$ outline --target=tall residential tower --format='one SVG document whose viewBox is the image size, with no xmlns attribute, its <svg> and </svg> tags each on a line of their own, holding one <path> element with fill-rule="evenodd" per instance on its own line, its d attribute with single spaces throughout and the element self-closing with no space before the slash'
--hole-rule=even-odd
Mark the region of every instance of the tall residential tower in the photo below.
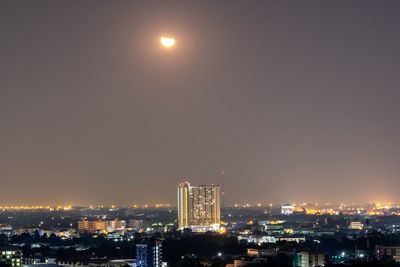
<svg viewBox="0 0 400 267">
<path fill-rule="evenodd" d="M 161 241 L 147 241 L 147 242 L 136 244 L 136 266 L 139 267 L 162 267 L 162 245 Z"/>
<path fill-rule="evenodd" d="M 179 229 L 191 228 L 192 230 L 197 232 L 218 230 L 220 226 L 220 185 L 207 185 L 191 186 L 187 181 L 178 185 L 178 225 Z"/>
</svg>

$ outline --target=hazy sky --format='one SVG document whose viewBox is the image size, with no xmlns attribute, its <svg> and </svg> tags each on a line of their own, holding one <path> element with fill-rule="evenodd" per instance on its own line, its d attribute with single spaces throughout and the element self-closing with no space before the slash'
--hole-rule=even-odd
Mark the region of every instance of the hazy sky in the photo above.
<svg viewBox="0 0 400 267">
<path fill-rule="evenodd" d="M 85 1 L 0 1 L 0 204 L 122 204 L 166 202 L 176 204 L 176 184 L 186 179 L 195 184 L 222 183 L 226 194 L 224 203 L 244 202 L 323 201 L 399 201 L 400 175 L 400 1 L 393 1 Z M 177 40 L 176 48 L 168 51 L 160 47 L 158 38 L 164 33 L 173 34 Z"/>
</svg>

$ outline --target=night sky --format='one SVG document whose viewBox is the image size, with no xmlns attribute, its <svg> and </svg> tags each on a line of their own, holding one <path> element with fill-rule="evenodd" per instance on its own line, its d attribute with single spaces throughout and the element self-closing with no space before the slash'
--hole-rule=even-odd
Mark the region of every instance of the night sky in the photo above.
<svg viewBox="0 0 400 267">
<path fill-rule="evenodd" d="M 250 202 L 275 203 L 296 201 L 345 202 L 400 201 L 400 1 L 93 1 L 0 1 L 0 204 L 107 204 L 130 205 L 136 203 L 176 202 L 176 185 L 185 179 L 194 184 L 222 183 L 225 193 L 224 204 Z M 159 38 L 164 32 L 176 37 L 176 46 L 168 50 L 161 48 Z"/>
</svg>

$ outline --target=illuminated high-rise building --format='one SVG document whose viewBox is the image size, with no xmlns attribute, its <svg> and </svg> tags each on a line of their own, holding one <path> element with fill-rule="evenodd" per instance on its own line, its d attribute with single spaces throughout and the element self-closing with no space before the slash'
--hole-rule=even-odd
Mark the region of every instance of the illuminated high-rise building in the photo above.
<svg viewBox="0 0 400 267">
<path fill-rule="evenodd" d="M 136 266 L 139 267 L 162 267 L 162 245 L 160 241 L 150 241 L 144 243 L 136 244 Z"/>
<path fill-rule="evenodd" d="M 178 225 L 179 229 L 191 228 L 194 231 L 209 231 L 218 230 L 220 226 L 220 185 L 207 185 L 191 186 L 187 181 L 178 185 Z"/>
</svg>

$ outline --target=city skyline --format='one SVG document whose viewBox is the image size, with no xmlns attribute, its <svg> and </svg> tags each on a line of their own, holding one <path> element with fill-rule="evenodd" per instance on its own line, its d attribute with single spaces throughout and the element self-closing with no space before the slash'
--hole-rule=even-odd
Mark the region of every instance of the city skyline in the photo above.
<svg viewBox="0 0 400 267">
<path fill-rule="evenodd" d="M 0 9 L 0 205 L 111 205 L 128 206 L 135 203 L 176 203 L 176 185 L 185 180 L 195 184 L 221 184 L 224 206 L 240 203 L 281 203 L 292 202 L 347 203 L 400 202 L 400 156 L 399 91 L 400 3 L 388 1 L 383 4 L 371 1 L 321 2 L 293 2 L 287 1 L 252 3 L 236 1 L 221 1 L 208 3 L 179 1 L 161 2 L 86 1 L 78 3 L 46 1 L 1 1 Z"/>
<path fill-rule="evenodd" d="M 188 194 L 189 191 L 185 193 L 181 192 L 179 188 L 187 186 L 188 187 L 201 189 L 202 187 L 207 188 L 218 188 L 218 205 L 221 208 L 235 207 L 242 208 L 255 208 L 260 207 L 267 208 L 269 207 L 280 208 L 284 206 L 292 206 L 301 207 L 309 205 L 314 205 L 322 207 L 334 207 L 343 206 L 347 207 L 356 206 L 378 206 L 382 208 L 396 207 L 400 207 L 400 202 L 393 201 L 389 200 L 385 201 L 369 201 L 359 202 L 355 201 L 351 202 L 335 201 L 331 202 L 327 201 L 315 201 L 295 200 L 291 199 L 290 201 L 286 200 L 274 202 L 263 199 L 259 201 L 247 201 L 241 202 L 235 201 L 227 203 L 224 199 L 225 192 L 219 184 L 201 185 L 192 186 L 187 179 L 178 184 L 178 199 L 175 199 L 172 203 L 166 202 L 162 202 L 153 201 L 147 202 L 125 203 L 117 205 L 115 201 L 99 203 L 82 204 L 80 203 L 57 203 L 48 204 L 50 203 L 8 204 L 0 203 L 0 210 L 40 210 L 40 209 L 53 211 L 56 210 L 62 210 L 67 211 L 73 209 L 73 208 L 84 207 L 92 209 L 105 208 L 113 209 L 124 208 L 175 208 L 179 209 L 180 195 L 184 194 Z"/>
</svg>

